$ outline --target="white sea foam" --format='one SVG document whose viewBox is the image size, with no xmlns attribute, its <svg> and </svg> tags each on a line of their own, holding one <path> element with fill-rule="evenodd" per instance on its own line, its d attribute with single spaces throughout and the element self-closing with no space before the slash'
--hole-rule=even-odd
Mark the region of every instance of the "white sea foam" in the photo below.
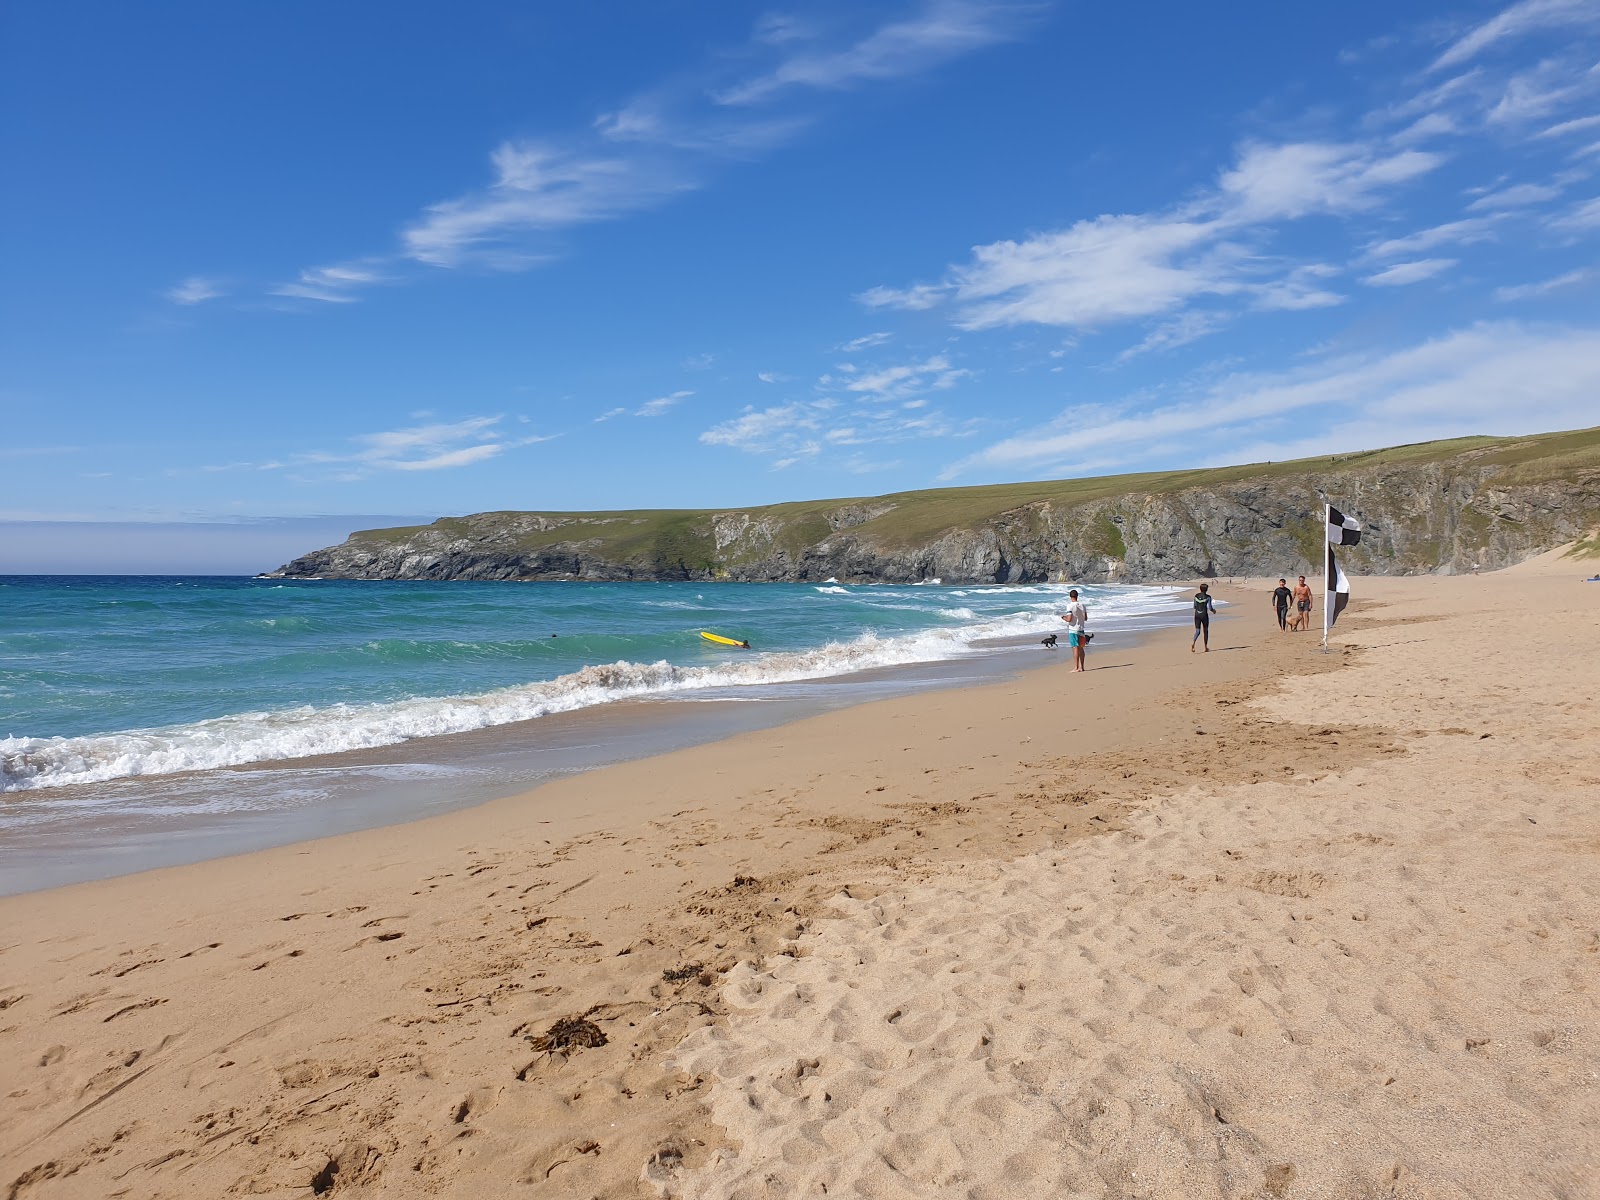
<svg viewBox="0 0 1600 1200">
<path fill-rule="evenodd" d="M 852 594 L 849 589 L 841 586 L 818 586 L 814 589 L 821 594 L 846 595 Z"/>
<path fill-rule="evenodd" d="M 178 726 L 91 736 L 0 739 L 0 792 L 16 792 L 147 775 L 161 775 L 365 749 L 430 736 L 465 732 L 628 699 L 685 696 L 711 689 L 765 686 L 844 675 L 869 669 L 948 659 L 971 653 L 979 641 L 1031 633 L 1055 623 L 1064 588 L 1012 588 L 1052 594 L 1055 598 L 1028 604 L 1016 612 L 963 625 L 889 637 L 868 634 L 812 649 L 749 654 L 712 667 L 621 661 L 591 666 L 556 678 L 475 694 L 420 698 L 364 705 L 339 705 L 241 713 Z M 1093 604 L 1097 629 L 1121 618 L 1176 612 L 1172 589 L 1146 589 Z M 969 608 L 936 610 L 965 620 L 974 616 Z"/>
</svg>

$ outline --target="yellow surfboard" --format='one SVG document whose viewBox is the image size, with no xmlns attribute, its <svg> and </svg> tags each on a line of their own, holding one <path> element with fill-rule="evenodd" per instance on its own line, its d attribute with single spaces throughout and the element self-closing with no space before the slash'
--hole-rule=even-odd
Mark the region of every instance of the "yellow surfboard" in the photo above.
<svg viewBox="0 0 1600 1200">
<path fill-rule="evenodd" d="M 708 632 L 702 631 L 699 635 L 704 639 L 715 644 L 744 648 L 748 648 L 744 642 Z"/>
</svg>

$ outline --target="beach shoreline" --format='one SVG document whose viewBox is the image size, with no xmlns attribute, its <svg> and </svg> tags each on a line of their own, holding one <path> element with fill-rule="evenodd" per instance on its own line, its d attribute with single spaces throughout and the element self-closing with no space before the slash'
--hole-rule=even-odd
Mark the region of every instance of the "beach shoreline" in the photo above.
<svg viewBox="0 0 1600 1200">
<path fill-rule="evenodd" d="M 738 1068 L 755 1062 L 751 1031 L 781 1029 L 794 1012 L 761 1010 L 760 991 L 833 952 L 863 901 L 902 905 L 916 890 L 987 877 L 1045 853 L 1148 866 L 1125 847 L 1156 843 L 1149 822 L 1204 829 L 1212 803 L 1244 796 L 1356 795 L 1342 781 L 1427 759 L 1444 733 L 1422 728 L 1392 697 L 1435 686 L 1408 666 L 1393 680 L 1367 678 L 1385 656 L 1528 600 L 1528 579 L 1358 581 L 1362 604 L 1343 619 L 1335 654 L 1315 654 L 1316 635 L 1280 635 L 1263 590 L 1218 589 L 1239 603 L 1215 626 L 1212 655 L 1188 654 L 1186 629 L 1091 653 L 1089 675 L 1071 676 L 1066 659 L 1003 683 L 889 699 L 558 781 L 530 793 L 412 823 L 2 900 L 1 1083 L 14 1102 L 0 1129 L 0 1178 L 21 1196 L 299 1194 L 332 1188 L 383 1195 L 496 1194 L 522 1184 L 535 1196 L 756 1195 L 750 1170 L 782 1171 L 800 1111 L 771 1127 L 742 1126 L 729 1114 Z M 1340 679 L 1360 680 L 1371 713 L 1329 725 L 1318 696 Z M 1300 849 L 1270 866 L 1293 877 L 1295 853 L 1315 859 L 1316 812 L 1291 804 Z M 1521 742 L 1505 721 L 1495 739 L 1474 740 L 1472 770 Z M 1561 1034 L 1577 1074 L 1594 1039 Z M 861 1059 L 858 1099 L 890 1084 Z M 851 1031 L 827 1030 L 843 1058 L 858 1054 Z M 1571 841 L 1578 817 L 1564 809 L 1550 832 Z M 1222 853 L 1221 847 L 1183 840 L 1182 856 Z M 1302 903 L 1292 894 L 1249 892 L 1271 904 Z M 1474 720 L 1480 702 L 1461 700 L 1455 720 Z M 1562 1092 L 1557 1121 L 1570 1123 L 1571 1095 Z M 1374 950 L 1365 969 L 1390 969 Z M 1463 685 L 1453 658 L 1443 677 Z M 792 1096 L 810 1094 L 802 1071 Z"/>
<path fill-rule="evenodd" d="M 1047 664 L 1032 634 L 977 641 L 964 656 L 876 667 L 839 675 L 708 694 L 631 698 L 479 729 L 327 754 L 11 793 L 0 799 L 10 810 L 0 812 L 0 897 L 219 858 L 408 822 L 514 796 L 571 775 L 773 728 L 827 712 L 926 690 L 983 686 Z M 1170 617 L 1121 617 L 1102 644 L 1114 646 L 1172 626 Z"/>
</svg>

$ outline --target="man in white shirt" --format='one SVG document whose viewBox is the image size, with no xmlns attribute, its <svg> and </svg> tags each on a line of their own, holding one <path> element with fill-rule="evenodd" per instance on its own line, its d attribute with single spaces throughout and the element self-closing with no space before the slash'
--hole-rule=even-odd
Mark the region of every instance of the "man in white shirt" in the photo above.
<svg viewBox="0 0 1600 1200">
<path fill-rule="evenodd" d="M 1069 626 L 1069 644 L 1073 652 L 1074 672 L 1086 671 L 1085 659 L 1088 635 L 1085 629 L 1088 614 L 1086 606 L 1079 600 L 1079 592 L 1073 588 L 1069 593 L 1070 606 L 1067 612 L 1062 615 L 1062 619 Z"/>
</svg>

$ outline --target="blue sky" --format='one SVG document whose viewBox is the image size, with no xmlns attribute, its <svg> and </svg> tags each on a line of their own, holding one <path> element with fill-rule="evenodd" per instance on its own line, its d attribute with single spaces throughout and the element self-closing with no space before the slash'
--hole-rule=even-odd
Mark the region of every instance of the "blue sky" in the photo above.
<svg viewBox="0 0 1600 1200">
<path fill-rule="evenodd" d="M 0 16 L 0 147 L 12 184 L 0 193 L 5 318 L 0 336 L 0 570 L 91 569 L 114 546 L 152 569 L 254 570 L 366 524 L 488 509 L 725 506 L 919 487 L 1277 459 L 1469 433 L 1519 433 L 1600 423 L 1600 9 L 1590 0 L 1515 3 L 1153 6 L 905 0 L 772 7 L 666 0 L 565 5 L 387 3 L 157 6 L 20 0 Z"/>
</svg>

